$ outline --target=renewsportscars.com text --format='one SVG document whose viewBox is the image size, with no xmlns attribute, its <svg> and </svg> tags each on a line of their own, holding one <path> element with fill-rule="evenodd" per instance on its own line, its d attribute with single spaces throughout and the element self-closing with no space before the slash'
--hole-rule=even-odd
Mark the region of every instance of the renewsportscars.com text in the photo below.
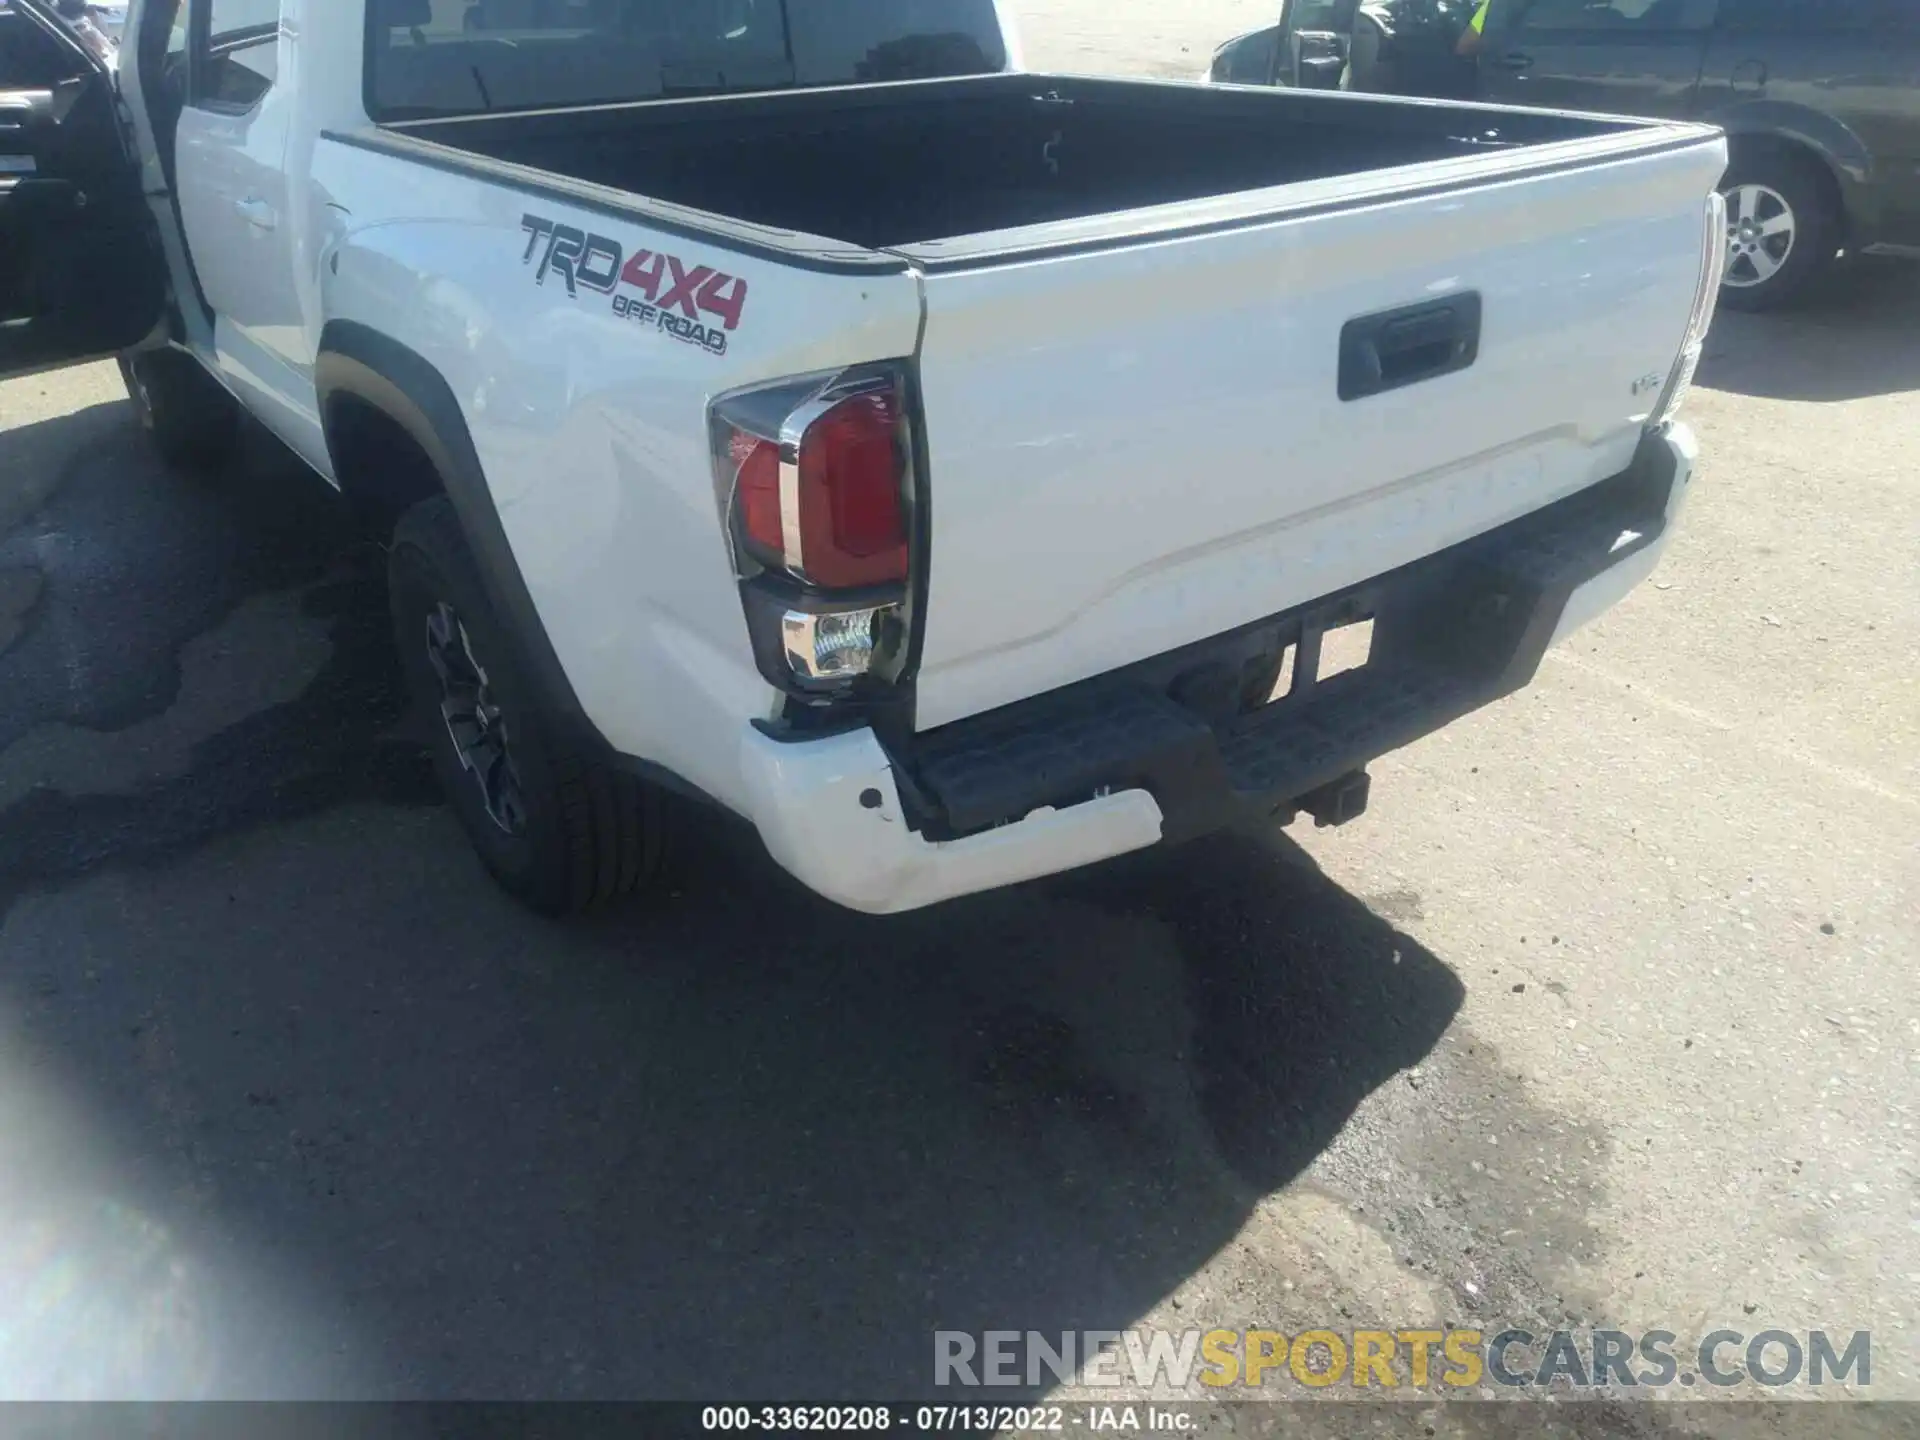
<svg viewBox="0 0 1920 1440">
<path fill-rule="evenodd" d="M 1290 1335 L 1273 1329 L 1043 1333 L 1031 1331 L 934 1332 L 934 1376 L 937 1386 L 971 1388 L 1070 1384 L 1184 1391 L 1194 1384 L 1222 1391 L 1280 1387 L 1441 1390 L 1482 1387 L 1622 1389 L 1688 1387 L 1871 1385 L 1871 1334 L 1866 1331 L 1715 1330 L 1688 1344 L 1672 1332 L 1480 1330 L 1460 1329 L 1311 1329 Z"/>
</svg>

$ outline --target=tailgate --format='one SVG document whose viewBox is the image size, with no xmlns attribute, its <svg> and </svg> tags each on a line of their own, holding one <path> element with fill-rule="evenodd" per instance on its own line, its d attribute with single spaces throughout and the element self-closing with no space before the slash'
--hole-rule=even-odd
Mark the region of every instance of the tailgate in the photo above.
<svg viewBox="0 0 1920 1440">
<path fill-rule="evenodd" d="M 1703 206 L 1726 161 L 1718 139 L 1667 131 L 1627 155 L 1565 145 L 1393 172 L 1400 193 L 1335 181 L 1287 189 L 1281 214 L 1114 245 L 1110 239 L 1011 258 L 915 256 L 925 267 L 927 318 L 920 373 L 929 456 L 930 562 L 916 724 L 926 730 L 1179 647 L 1347 587 L 1507 522 L 1625 469 L 1682 341 L 1701 269 Z"/>
</svg>

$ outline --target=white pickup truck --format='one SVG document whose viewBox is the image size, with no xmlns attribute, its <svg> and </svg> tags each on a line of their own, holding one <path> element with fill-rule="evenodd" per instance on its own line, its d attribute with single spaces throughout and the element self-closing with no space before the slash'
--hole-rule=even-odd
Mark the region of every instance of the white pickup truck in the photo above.
<svg viewBox="0 0 1920 1440">
<path fill-rule="evenodd" d="M 244 409 L 390 527 L 394 633 L 452 802 L 493 873 L 543 910 L 575 909 L 640 885 L 658 861 L 667 787 L 702 796 L 750 820 L 777 861 L 822 895 L 871 913 L 904 910 L 1273 814 L 1340 823 L 1365 808 L 1367 763 L 1528 682 L 1546 647 L 1615 602 L 1653 568 L 1689 485 L 1694 442 L 1675 421 L 1709 321 L 1723 255 L 1721 134 L 1696 126 L 1422 101 L 1027 74 L 995 0 L 133 0 L 116 79 L 67 39 L 45 0 L 0 2 L 0 374 L 120 354 L 139 415 L 171 460 L 218 462 Z M 1327 663 L 1367 633 L 1365 664 Z"/>
</svg>

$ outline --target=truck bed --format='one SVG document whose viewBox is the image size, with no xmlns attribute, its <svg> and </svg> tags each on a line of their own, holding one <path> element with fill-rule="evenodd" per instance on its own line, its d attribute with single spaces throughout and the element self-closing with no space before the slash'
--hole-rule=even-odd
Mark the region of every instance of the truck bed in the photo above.
<svg viewBox="0 0 1920 1440">
<path fill-rule="evenodd" d="M 1629 131 L 1633 122 L 1495 108 L 1273 90 L 1241 91 L 1164 83 L 1018 74 L 822 91 L 699 99 L 405 123 L 399 128 L 430 141 L 515 164 L 751 222 L 870 248 L 891 248 L 1405 166 Z"/>
<path fill-rule="evenodd" d="M 341 202 L 373 215 L 386 195 L 434 187 L 434 210 L 503 230 L 487 264 L 529 264 L 523 215 L 590 229 L 606 253 L 660 252 L 742 279 L 753 307 L 713 366 L 635 343 L 631 303 L 647 286 L 618 277 L 600 322 L 600 295 L 500 286 L 572 354 L 565 380 L 646 372 L 608 411 L 651 409 L 663 431 L 727 391 L 878 357 L 912 363 L 925 451 L 915 552 L 913 729 L 924 733 L 1284 615 L 1489 532 L 1625 472 L 1676 360 L 1717 237 L 1709 199 L 1727 161 L 1723 137 L 1704 127 L 1422 101 L 1031 74 L 405 122 L 345 140 L 404 164 Z M 599 324 L 616 328 L 589 364 L 582 347 Z M 821 316 L 848 327 L 820 341 Z M 551 366 L 526 383 L 561 384 Z"/>
</svg>

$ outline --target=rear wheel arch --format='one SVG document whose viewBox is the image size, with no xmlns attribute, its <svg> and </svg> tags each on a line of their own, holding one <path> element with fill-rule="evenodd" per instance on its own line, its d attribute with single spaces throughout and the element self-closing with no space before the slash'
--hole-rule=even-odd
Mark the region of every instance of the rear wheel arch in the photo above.
<svg viewBox="0 0 1920 1440">
<path fill-rule="evenodd" d="M 446 492 L 439 470 L 411 427 L 358 391 L 334 391 L 323 408 L 323 427 L 336 481 L 344 493 L 381 533 L 389 533 L 407 509 Z"/>
<path fill-rule="evenodd" d="M 357 322 L 335 321 L 325 326 L 315 368 L 315 383 L 323 425 L 337 480 L 349 498 L 372 509 L 389 528 L 413 507 L 442 495 L 450 503 L 491 605 L 510 634 L 547 714 L 581 743 L 606 744 L 586 716 L 547 635 L 503 527 L 465 417 L 449 384 L 433 364 L 398 340 Z"/>
<path fill-rule="evenodd" d="M 540 911 L 557 914 L 587 909 L 639 889 L 658 871 L 671 817 L 646 767 L 618 756 L 586 717 L 546 635 L 504 531 L 463 414 L 446 379 L 424 357 L 369 327 L 338 321 L 325 328 L 315 379 L 329 451 L 344 491 L 390 517 L 389 598 L 401 668 L 443 787 L 477 852 L 504 887 Z"/>
</svg>

